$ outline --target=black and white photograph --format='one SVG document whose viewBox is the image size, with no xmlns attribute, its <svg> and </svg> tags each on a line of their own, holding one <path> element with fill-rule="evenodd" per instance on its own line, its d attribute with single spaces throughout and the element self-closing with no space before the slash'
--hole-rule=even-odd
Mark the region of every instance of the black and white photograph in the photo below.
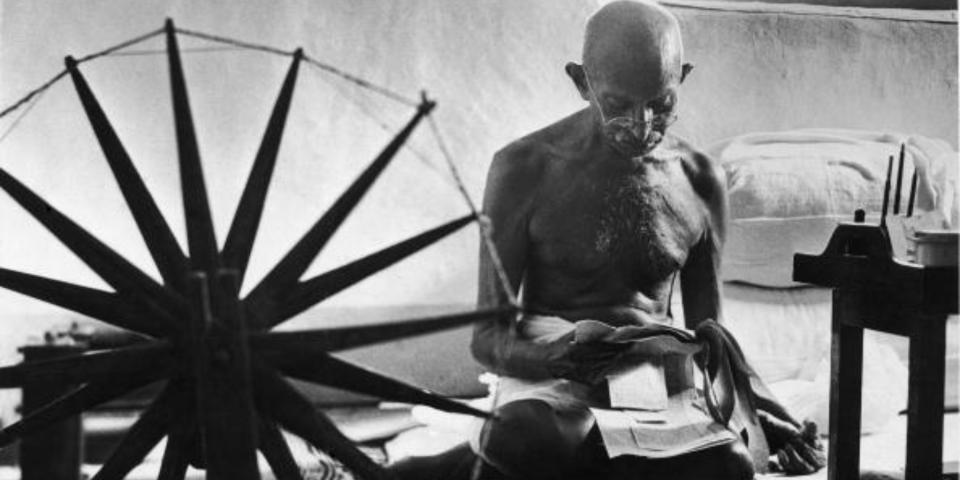
<svg viewBox="0 0 960 480">
<path fill-rule="evenodd" d="M 957 480 L 960 467 L 960 281 L 958 0 L 0 0 L 0 480 L 763 480 Z"/>
</svg>

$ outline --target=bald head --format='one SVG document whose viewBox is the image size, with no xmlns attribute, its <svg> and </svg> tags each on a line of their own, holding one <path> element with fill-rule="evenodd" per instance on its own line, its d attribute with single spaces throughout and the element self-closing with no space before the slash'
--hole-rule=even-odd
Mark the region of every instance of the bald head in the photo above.
<svg viewBox="0 0 960 480">
<path fill-rule="evenodd" d="M 678 88 L 693 66 L 683 63 L 683 48 L 678 20 L 670 12 L 651 0 L 609 2 L 588 20 L 583 51 L 583 64 L 569 63 L 565 67 L 583 99 L 591 103 L 592 118 L 604 136 L 615 149 L 630 157 L 646 154 L 658 145 L 670 124 L 677 119 Z"/>
<path fill-rule="evenodd" d="M 596 12 L 587 23 L 583 53 L 583 64 L 592 80 L 614 81 L 619 80 L 635 84 L 641 82 L 652 88 L 674 79 L 679 80 L 682 74 L 683 48 L 678 21 L 668 10 L 651 1 L 624 1 L 609 3 Z"/>
</svg>

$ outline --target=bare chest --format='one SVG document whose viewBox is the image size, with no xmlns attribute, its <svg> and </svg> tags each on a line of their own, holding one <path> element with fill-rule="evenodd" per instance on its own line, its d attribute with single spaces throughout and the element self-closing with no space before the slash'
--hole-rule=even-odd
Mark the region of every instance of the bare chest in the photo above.
<svg viewBox="0 0 960 480">
<path fill-rule="evenodd" d="M 542 266 L 576 275 L 614 277 L 641 284 L 662 280 L 683 266 L 690 249 L 703 232 L 705 215 L 702 202 L 693 190 L 678 160 L 665 162 L 645 162 L 628 171 L 609 172 L 588 170 L 563 182 L 554 183 L 538 201 L 538 209 L 531 225 L 534 242 L 534 259 Z"/>
</svg>

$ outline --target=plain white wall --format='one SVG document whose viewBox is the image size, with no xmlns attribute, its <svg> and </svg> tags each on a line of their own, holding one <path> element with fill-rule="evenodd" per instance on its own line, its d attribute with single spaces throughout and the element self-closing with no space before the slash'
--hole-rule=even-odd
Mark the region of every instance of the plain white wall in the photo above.
<svg viewBox="0 0 960 480">
<path fill-rule="evenodd" d="M 8 104 L 61 69 L 64 54 L 84 55 L 162 26 L 164 17 L 173 17 L 179 26 L 288 49 L 302 46 L 314 57 L 415 98 L 421 88 L 440 101 L 437 115 L 471 194 L 479 199 L 489 158 L 503 144 L 583 106 L 562 70 L 565 62 L 578 59 L 584 21 L 599 2 L 562 0 L 480 2 L 440 0 L 368 1 L 119 1 L 4 1 L 0 6 L 0 106 Z M 956 20 L 941 22 L 851 18 L 847 16 L 743 13 L 674 7 L 683 25 L 688 58 L 698 65 L 682 94 L 681 119 L 675 129 L 701 145 L 744 132 L 817 126 L 911 132 L 943 138 L 957 145 Z M 389 102 L 303 64 L 247 286 L 261 276 L 314 221 L 412 113 L 412 109 Z M 52 88 L 0 148 L 0 164 L 130 259 L 152 272 L 148 255 L 99 150 L 68 79 Z M 253 51 L 185 53 L 185 68 L 218 234 L 224 236 L 289 59 Z M 81 67 L 181 241 L 183 229 L 165 56 L 104 57 Z M 449 181 L 427 129 L 421 127 L 411 143 L 433 160 L 433 168 L 403 151 L 310 271 L 318 272 L 465 213 L 466 208 Z M 329 302 L 337 306 L 470 305 L 475 294 L 476 230 L 473 226 Z M 475 389 L 475 368 L 469 368 L 465 330 L 443 336 L 359 353 L 365 362 L 450 393 Z M 103 288 L 103 283 L 4 195 L 0 195 L 0 264 L 4 266 Z M 5 356 L 26 333 L 69 316 L 55 308 L 0 290 L 0 317 L 7 328 Z M 391 316 L 388 309 L 346 317 L 313 311 L 292 322 L 291 326 L 347 323 Z M 137 51 L 163 49 L 162 36 L 133 48 Z M 183 49 L 211 45 L 180 36 Z M 389 133 L 370 120 L 365 111 L 391 126 Z"/>
<path fill-rule="evenodd" d="M 791 8 L 799 13 L 772 13 L 782 7 L 770 6 L 767 13 L 688 8 L 675 8 L 681 20 L 688 57 L 697 65 L 684 92 L 682 121 L 677 128 L 701 145 L 726 137 L 751 132 L 811 127 L 848 128 L 917 134 L 944 139 L 957 148 L 957 28 L 955 11 L 935 15 L 902 10 L 885 10 L 888 18 L 856 18 L 855 13 L 878 15 L 875 9 Z"/>
</svg>

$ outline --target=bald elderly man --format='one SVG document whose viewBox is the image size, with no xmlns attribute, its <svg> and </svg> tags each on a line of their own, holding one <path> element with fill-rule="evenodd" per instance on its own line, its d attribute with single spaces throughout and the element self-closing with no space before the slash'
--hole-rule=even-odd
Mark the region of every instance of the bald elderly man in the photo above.
<svg viewBox="0 0 960 480">
<path fill-rule="evenodd" d="M 696 391 L 691 356 L 645 357 L 626 343 L 582 342 L 576 337 L 596 321 L 613 327 L 673 324 L 668 307 L 676 277 L 681 285 L 686 327 L 693 329 L 705 321 L 721 319 L 719 260 L 724 237 L 726 208 L 724 175 L 718 164 L 666 130 L 676 121 L 679 89 L 692 67 L 683 63 L 683 49 L 677 19 L 656 3 L 620 1 L 603 6 L 588 22 L 582 64 L 569 63 L 565 70 L 588 107 L 508 145 L 495 155 L 488 175 L 484 203 L 506 278 L 521 293 L 524 315 L 476 325 L 471 349 L 477 360 L 500 378 L 496 421 L 489 421 L 473 444 L 482 478 L 551 479 L 752 479 L 758 462 L 745 447 L 742 431 L 714 423 L 701 397 L 682 397 L 676 393 Z M 710 425 L 710 446 L 660 459 L 649 446 L 627 446 L 628 454 L 611 458 L 607 433 L 590 408 L 610 408 L 609 374 L 646 362 L 660 368 L 672 409 Z M 768 431 L 771 445 L 788 472 L 812 472 L 824 464 L 813 437 L 768 398 L 758 399 L 771 411 L 758 412 L 763 424 L 780 427 Z M 407 462 L 394 470 L 404 478 L 455 478 L 473 465 L 463 447 L 435 460 L 433 476 Z M 508 303 L 490 256 L 481 255 L 479 305 L 484 308 Z M 679 448 L 674 439 L 664 437 L 662 449 Z"/>
</svg>

